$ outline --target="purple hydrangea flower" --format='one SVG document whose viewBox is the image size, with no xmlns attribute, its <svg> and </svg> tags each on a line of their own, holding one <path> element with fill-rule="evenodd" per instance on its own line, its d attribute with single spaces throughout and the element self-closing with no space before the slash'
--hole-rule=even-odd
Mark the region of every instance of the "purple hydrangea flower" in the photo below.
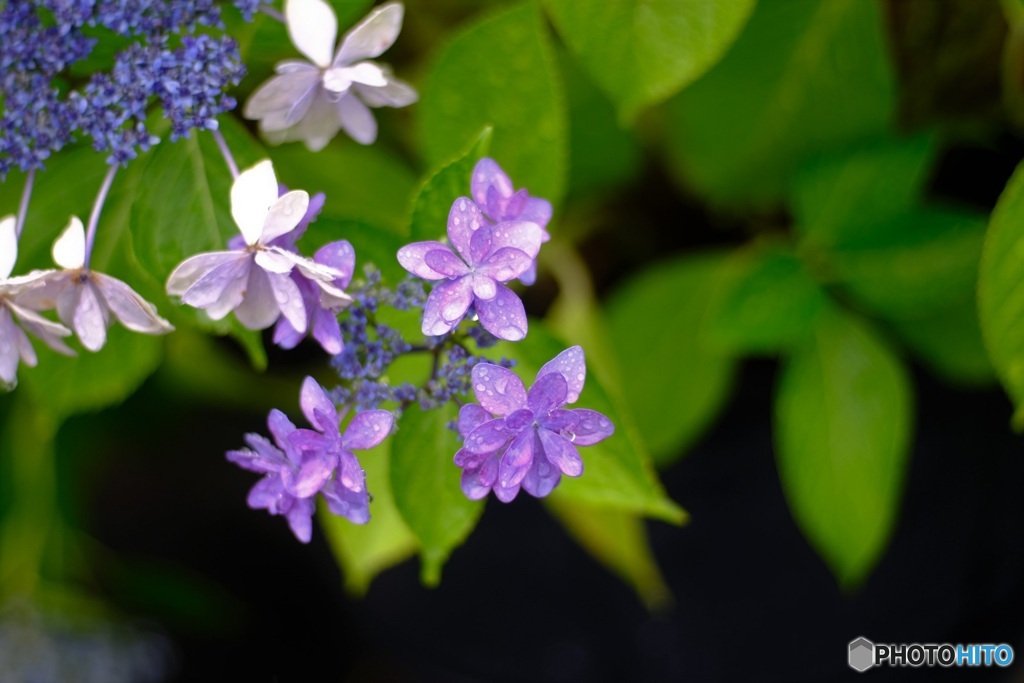
<svg viewBox="0 0 1024 683">
<path fill-rule="evenodd" d="M 549 201 L 536 197 L 531 197 L 525 188 L 516 191 L 509 177 L 493 159 L 483 157 L 474 168 L 471 181 L 471 195 L 491 225 L 507 221 L 527 221 L 535 223 L 542 229 L 542 243 L 550 240 L 546 227 L 552 215 L 552 207 Z M 536 264 L 534 263 L 518 279 L 526 285 L 532 285 L 536 278 Z"/>
<path fill-rule="evenodd" d="M 32 368 L 37 364 L 36 354 L 25 332 L 30 332 L 56 351 L 68 355 L 75 355 L 64 343 L 61 338 L 71 335 L 70 330 L 41 316 L 18 302 L 18 295 L 35 284 L 44 273 L 38 272 L 25 276 L 10 278 L 17 255 L 16 219 L 12 215 L 0 219 L 0 387 L 13 388 L 17 381 L 17 368 L 20 362 Z"/>
<path fill-rule="evenodd" d="M 311 61 L 289 60 L 277 64 L 276 75 L 257 89 L 246 103 L 244 113 L 247 118 L 258 120 L 261 131 L 273 143 L 302 140 L 311 151 L 320 151 L 342 128 L 358 143 L 370 144 L 377 138 L 377 125 L 369 107 L 404 107 L 416 101 L 419 96 L 411 86 L 395 78 L 388 67 L 371 61 L 393 45 L 401 29 L 404 11 L 401 3 L 391 2 L 376 8 L 344 36 L 334 52 L 338 21 L 331 7 L 322 0 L 285 0 L 286 23 L 293 45 Z"/>
<path fill-rule="evenodd" d="M 233 311 L 241 324 L 250 329 L 265 329 L 284 316 L 297 333 L 306 333 L 309 317 L 300 287 L 291 276 L 293 269 L 316 284 L 323 299 L 331 305 L 342 305 L 351 299 L 333 283 L 344 278 L 341 272 L 329 266 L 303 257 L 291 250 L 275 245 L 274 241 L 296 228 L 305 216 L 309 203 L 308 193 L 300 190 L 278 196 L 278 184 L 270 161 L 266 160 L 239 174 L 231 189 L 231 212 L 245 240 L 244 248 L 221 252 L 204 253 L 186 259 L 169 276 L 166 288 L 169 294 L 180 297 L 184 303 L 204 310 L 215 321 Z"/>
<path fill-rule="evenodd" d="M 285 515 L 293 532 L 300 541 L 308 543 L 311 538 L 316 493 L 324 494 L 329 510 L 359 524 L 369 521 L 369 497 L 365 485 L 365 476 L 353 451 L 375 447 L 388 435 L 393 425 L 393 415 L 385 410 L 364 411 L 355 415 L 342 435 L 339 429 L 340 416 L 320 386 L 308 376 L 303 384 L 300 401 L 303 412 L 316 431 L 296 428 L 280 410 L 272 410 L 268 418 L 268 426 L 273 437 L 273 443 L 258 434 L 246 434 L 248 448 L 227 452 L 227 459 L 242 467 L 266 475 L 250 491 L 247 504 L 254 509 L 266 509 L 271 515 Z"/>
<path fill-rule="evenodd" d="M 473 305 L 483 327 L 497 337 L 511 341 L 523 340 L 527 331 L 527 319 L 522 303 L 516 294 L 503 284 L 520 276 L 529 269 L 539 250 L 542 239 L 542 230 L 536 223 L 525 221 L 512 221 L 488 225 L 477 205 L 469 198 L 459 198 L 454 203 L 448 219 L 448 237 L 458 254 L 445 244 L 435 241 L 418 242 L 402 247 L 398 253 L 398 260 L 406 270 L 424 279 L 445 281 L 434 286 L 425 304 L 422 332 L 433 337 L 444 334 L 455 328 Z"/>
<path fill-rule="evenodd" d="M 132 331 L 149 334 L 166 334 L 175 328 L 157 314 L 156 308 L 122 281 L 91 269 L 86 264 L 86 236 L 84 226 L 78 217 L 72 216 L 67 227 L 53 245 L 52 255 L 54 260 L 63 270 L 42 271 L 32 274 L 33 281 L 18 295 L 18 301 L 39 311 L 56 308 L 59 319 L 75 332 L 83 346 L 90 351 L 98 351 L 106 343 L 107 331 L 113 318 Z"/>
<path fill-rule="evenodd" d="M 585 380 L 585 362 L 582 347 L 574 346 L 561 353 L 541 368 L 529 393 L 516 374 L 500 366 L 482 363 L 475 366 L 472 372 L 473 389 L 480 405 L 466 404 L 460 411 L 458 428 L 464 439 L 464 446 L 455 454 L 455 464 L 463 469 L 461 483 L 464 494 L 471 499 L 483 499 L 491 489 L 500 500 L 508 502 L 515 498 L 521 488 L 536 497 L 545 497 L 559 484 L 562 475 L 577 477 L 583 472 L 583 464 L 576 447 L 595 444 L 614 433 L 614 426 L 607 417 L 593 410 L 563 408 L 578 399 Z"/>
</svg>

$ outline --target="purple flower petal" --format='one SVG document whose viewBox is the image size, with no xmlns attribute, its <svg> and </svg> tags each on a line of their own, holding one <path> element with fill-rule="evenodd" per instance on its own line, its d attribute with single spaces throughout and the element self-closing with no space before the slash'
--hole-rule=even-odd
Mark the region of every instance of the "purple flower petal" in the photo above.
<svg viewBox="0 0 1024 683">
<path fill-rule="evenodd" d="M 32 349 L 24 333 L 14 322 L 10 311 L 4 306 L 0 304 L 0 385 L 4 385 L 9 388 L 16 383 L 19 361 L 24 356 L 23 348 L 26 343 Z"/>
<path fill-rule="evenodd" d="M 310 201 L 308 193 L 302 190 L 294 190 L 286 193 L 278 198 L 270 207 L 265 219 L 260 239 L 260 244 L 268 244 L 275 239 L 287 234 L 296 228 L 303 219 L 307 211 Z"/>
<path fill-rule="evenodd" d="M 497 498 L 504 503 L 510 503 L 518 494 L 520 490 L 520 484 L 516 484 L 508 486 L 503 486 L 499 483 L 495 483 L 493 490 Z"/>
<path fill-rule="evenodd" d="M 534 497 L 541 498 L 547 496 L 559 484 L 561 477 L 561 472 L 558 468 L 551 465 L 546 458 L 541 457 L 534 459 L 533 463 L 522 482 L 522 488 Z"/>
<path fill-rule="evenodd" d="M 309 543 L 312 535 L 312 517 L 315 512 L 315 506 L 312 498 L 307 498 L 303 499 L 295 499 L 285 515 L 291 529 L 298 540 L 303 543 Z"/>
<path fill-rule="evenodd" d="M 434 250 L 427 252 L 424 257 L 425 262 L 429 268 L 450 278 L 459 277 L 469 272 L 469 269 L 463 261 L 446 248 Z"/>
<path fill-rule="evenodd" d="M 574 409 L 570 411 L 577 417 L 578 422 L 571 430 L 575 436 L 573 443 L 579 446 L 593 445 L 613 434 L 615 430 L 614 424 L 605 416 L 599 412 L 587 409 Z"/>
<path fill-rule="evenodd" d="M 498 481 L 502 488 L 508 488 L 520 484 L 533 462 L 535 454 L 536 431 L 528 428 L 516 436 L 500 460 Z"/>
<path fill-rule="evenodd" d="M 422 332 L 428 335 L 435 336 L 443 334 L 455 327 L 465 314 L 472 303 L 473 299 L 470 279 L 466 277 L 436 285 L 429 295 L 424 308 L 424 316 L 422 324 Z"/>
<path fill-rule="evenodd" d="M 473 367 L 471 375 L 475 395 L 480 405 L 492 414 L 504 417 L 510 415 L 517 410 L 526 407 L 527 397 L 527 392 L 520 378 L 509 370 L 500 366 L 487 363 L 480 363 Z"/>
<path fill-rule="evenodd" d="M 532 286 L 536 281 L 537 269 L 536 261 L 533 261 L 528 269 L 519 276 L 519 281 L 526 286 Z"/>
<path fill-rule="evenodd" d="M 286 498 L 290 504 L 291 497 L 285 492 L 279 476 L 269 475 L 257 482 L 250 491 L 247 497 L 247 505 L 253 509 L 266 509 L 271 514 L 282 514 Z"/>
<path fill-rule="evenodd" d="M 502 247 L 491 254 L 476 268 L 477 273 L 489 276 L 499 282 L 507 282 L 518 277 L 527 271 L 534 263 L 534 259 L 524 252 L 514 247 Z"/>
<path fill-rule="evenodd" d="M 321 491 L 327 501 L 328 509 L 334 514 L 345 517 L 355 524 L 365 524 L 370 520 L 369 505 L 369 497 L 367 491 L 353 491 L 345 487 L 339 480 L 335 479 L 327 483 Z"/>
<path fill-rule="evenodd" d="M 581 420 L 574 410 L 557 409 L 545 416 L 541 417 L 538 421 L 539 425 L 554 432 L 558 432 L 565 431 L 574 432 Z M 552 373 L 552 377 L 557 376 Z"/>
<path fill-rule="evenodd" d="M 284 454 L 267 439 L 259 434 L 247 434 L 245 438 L 250 448 L 228 451 L 226 455 L 227 459 L 245 469 L 262 473 L 276 473 L 290 466 Z"/>
<path fill-rule="evenodd" d="M 370 109 L 352 93 L 345 93 L 335 104 L 341 126 L 352 139 L 361 144 L 368 145 L 375 141 L 377 134 L 377 124 Z"/>
<path fill-rule="evenodd" d="M 345 451 L 341 453 L 339 460 L 339 466 L 338 479 L 343 486 L 347 489 L 354 492 L 361 492 L 366 490 L 365 483 L 365 474 L 361 467 L 357 458 L 350 452 Z"/>
<path fill-rule="evenodd" d="M 576 477 L 583 473 L 583 464 L 578 452 L 574 446 L 565 438 L 558 434 L 542 428 L 537 431 L 543 449 L 544 457 L 567 476 Z"/>
<path fill-rule="evenodd" d="M 187 259 L 177 266 L 168 278 L 166 290 L 169 295 L 182 297 L 201 280 L 213 275 L 216 270 L 228 264 L 250 260 L 251 256 L 243 251 L 224 251 L 198 254 Z M 223 283 L 218 288 L 213 287 L 214 282 L 230 277 L 232 270 L 229 268 L 216 275 L 212 281 L 202 287 L 207 288 L 213 288 L 218 292 L 224 289 Z M 217 299 L 220 295 L 214 295 L 206 299 L 202 299 L 204 304 Z M 202 296 L 198 291 L 191 296 L 198 298 Z M 194 306 L 203 307 L 198 305 L 189 303 Z"/>
<path fill-rule="evenodd" d="M 507 287 L 498 283 L 496 295 L 491 301 L 476 300 L 476 309 L 481 325 L 489 332 L 499 338 L 509 341 L 518 341 L 526 337 L 528 326 L 525 310 L 521 301 L 515 293 Z"/>
<path fill-rule="evenodd" d="M 515 433 L 517 433 L 534 422 L 534 413 L 529 409 L 521 409 L 514 412 L 505 419 L 507 429 Z"/>
<path fill-rule="evenodd" d="M 288 275 L 271 274 L 259 267 L 251 267 L 249 271 L 247 284 L 244 291 L 244 297 L 234 310 L 235 316 L 242 325 L 248 329 L 256 330 L 265 329 L 274 323 L 281 314 L 275 300 L 275 295 L 270 280 L 271 275 L 291 281 Z M 301 330 L 290 318 L 289 320 L 299 332 L 305 329 L 304 323 Z"/>
<path fill-rule="evenodd" d="M 450 242 L 465 260 L 470 261 L 470 244 L 473 236 L 479 228 L 486 224 L 480 209 L 472 200 L 460 196 L 453 204 L 448 217 L 447 232 Z"/>
<path fill-rule="evenodd" d="M 100 293 L 90 279 L 83 283 L 72 285 L 77 292 L 72 321 L 62 320 L 66 324 L 73 329 L 84 347 L 91 351 L 98 351 L 106 342 L 107 319 L 106 308 L 102 302 Z"/>
<path fill-rule="evenodd" d="M 489 193 L 501 198 L 512 196 L 514 189 L 511 180 L 494 160 L 489 158 L 482 158 L 477 163 L 472 173 L 471 186 L 472 194 L 475 201 L 482 206 L 488 206 Z"/>
<path fill-rule="evenodd" d="M 322 388 L 313 377 L 307 376 L 304 380 L 300 392 L 300 406 L 304 415 L 309 423 L 323 432 L 337 431 L 338 417 L 335 405 L 330 400 Z"/>
<path fill-rule="evenodd" d="M 305 332 L 308 324 L 308 318 L 301 292 L 293 280 L 287 274 L 266 273 L 277 307 L 298 332 Z"/>
<path fill-rule="evenodd" d="M 339 240 L 323 246 L 314 254 L 313 261 L 329 266 L 342 273 L 342 277 L 335 279 L 334 284 L 342 288 L 347 288 L 354 273 L 356 257 L 354 248 L 347 240 Z"/>
<path fill-rule="evenodd" d="M 276 345 L 283 349 L 289 350 L 295 348 L 302 340 L 305 336 L 305 334 L 297 332 L 292 325 L 288 322 L 286 318 L 280 317 L 275 324 L 272 342 Z"/>
<path fill-rule="evenodd" d="M 544 230 L 552 217 L 552 206 L 550 202 L 544 199 L 531 197 L 526 200 L 524 207 L 517 217 L 518 220 L 533 222 Z M 546 230 L 543 242 L 548 240 Z"/>
<path fill-rule="evenodd" d="M 486 300 L 491 300 L 497 295 L 497 289 L 495 280 L 491 277 L 487 275 L 479 273 L 474 273 L 471 277 L 471 284 L 474 295 L 477 299 Z"/>
<path fill-rule="evenodd" d="M 342 352 L 344 345 L 339 321 L 334 313 L 326 309 L 318 308 L 313 311 L 312 324 L 312 336 L 328 354 L 336 355 Z"/>
<path fill-rule="evenodd" d="M 110 310 L 113 314 L 126 328 L 138 332 L 152 334 L 162 334 L 172 331 L 173 327 L 165 320 L 158 315 L 154 306 L 145 300 L 125 283 L 120 280 L 104 274 L 94 272 L 92 275 Z"/>
<path fill-rule="evenodd" d="M 491 415 L 479 405 L 467 403 L 460 408 L 458 420 L 458 429 L 460 434 L 464 437 L 481 424 L 491 419 Z"/>
<path fill-rule="evenodd" d="M 295 459 L 296 455 L 288 440 L 289 435 L 296 431 L 296 427 L 283 412 L 275 408 L 269 412 L 267 421 L 269 430 L 277 446 L 283 450 L 288 455 L 290 459 Z"/>
<path fill-rule="evenodd" d="M 463 471 L 460 480 L 460 485 L 464 495 L 471 500 L 479 500 L 485 498 L 491 490 L 491 485 L 484 483 L 482 475 L 482 469 L 467 469 Z"/>
<path fill-rule="evenodd" d="M 448 250 L 448 246 L 436 241 L 428 241 L 409 244 L 400 248 L 397 254 L 397 260 L 409 272 L 419 277 L 430 280 L 439 280 L 447 278 L 444 274 L 435 271 L 426 264 L 425 257 L 428 252 L 438 250 Z"/>
<path fill-rule="evenodd" d="M 577 345 L 567 349 L 543 366 L 538 372 L 537 376 L 538 380 L 545 375 L 556 372 L 564 377 L 568 385 L 567 403 L 574 403 L 579 397 L 584 385 L 586 372 L 585 359 L 583 349 Z"/>
<path fill-rule="evenodd" d="M 471 265 L 475 266 L 481 263 L 490 254 L 492 247 L 492 231 L 490 227 L 485 225 L 475 231 L 470 240 L 470 254 L 467 260 Z"/>
<path fill-rule="evenodd" d="M 342 438 L 342 446 L 349 450 L 357 450 L 370 449 L 381 443 L 389 434 L 394 422 L 394 416 L 388 410 L 368 410 L 356 414 L 348 426 Z"/>
<path fill-rule="evenodd" d="M 568 389 L 567 383 L 564 377 L 558 373 L 550 373 L 538 378 L 528 392 L 528 405 L 531 411 L 539 417 L 548 415 L 552 411 L 565 405 Z"/>
<path fill-rule="evenodd" d="M 299 498 L 307 498 L 315 495 L 332 475 L 336 464 L 336 458 L 320 453 L 305 454 L 301 465 L 297 470 L 287 469 L 283 470 L 281 474 L 283 485 L 289 494 Z"/>
<path fill-rule="evenodd" d="M 513 434 L 506 428 L 505 421 L 501 419 L 494 419 L 483 423 L 474 429 L 465 437 L 464 448 L 471 452 L 481 454 L 492 453 L 503 447 Z"/>
<path fill-rule="evenodd" d="M 536 223 L 525 221 L 507 221 L 495 225 L 492 229 L 492 250 L 497 250 L 504 247 L 512 247 L 524 252 L 532 259 L 536 258 L 543 240 L 544 233 Z"/>
<path fill-rule="evenodd" d="M 343 36 L 332 63 L 335 67 L 351 64 L 357 61 L 374 58 L 380 55 L 394 43 L 401 29 L 405 9 L 401 3 L 394 2 L 378 6 Z"/>
</svg>

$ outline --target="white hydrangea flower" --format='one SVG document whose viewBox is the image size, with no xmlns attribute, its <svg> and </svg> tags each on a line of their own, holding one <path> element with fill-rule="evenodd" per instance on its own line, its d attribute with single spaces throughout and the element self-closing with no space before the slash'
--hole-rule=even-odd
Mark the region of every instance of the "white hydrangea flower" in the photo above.
<svg viewBox="0 0 1024 683">
<path fill-rule="evenodd" d="M 231 213 L 245 241 L 245 248 L 198 254 L 183 261 L 169 276 L 166 289 L 171 296 L 180 296 L 183 303 L 205 310 L 211 319 L 218 320 L 233 311 L 241 324 L 250 329 L 264 329 L 275 323 L 282 314 L 299 334 L 306 332 L 308 317 L 301 292 L 289 273 L 295 268 L 320 288 L 320 300 L 326 307 L 346 305 L 352 298 L 331 283 L 344 275 L 335 269 L 273 244 L 274 240 L 294 230 L 306 213 L 310 198 L 304 190 L 291 191 L 279 197 L 278 183 L 270 160 L 265 160 L 239 174 L 231 189 Z"/>
<path fill-rule="evenodd" d="M 337 20 L 331 7 L 322 0 L 285 0 L 285 16 L 288 32 L 295 47 L 311 61 L 287 60 L 276 65 L 276 75 L 259 87 L 247 101 L 243 114 L 257 121 L 266 138 L 273 143 L 302 140 L 311 151 L 319 151 L 342 129 L 360 144 L 371 144 L 377 137 L 377 124 L 369 107 L 404 107 L 415 102 L 419 95 L 410 85 L 394 77 L 389 67 L 370 60 L 380 55 L 394 43 L 401 29 L 404 12 L 402 3 L 392 2 L 377 7 L 343 37 L 336 51 Z"/>
</svg>

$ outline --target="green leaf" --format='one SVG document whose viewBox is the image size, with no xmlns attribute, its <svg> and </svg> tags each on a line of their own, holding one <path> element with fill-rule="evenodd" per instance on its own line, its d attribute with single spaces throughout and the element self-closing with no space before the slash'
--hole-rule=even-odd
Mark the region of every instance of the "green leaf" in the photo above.
<svg viewBox="0 0 1024 683">
<path fill-rule="evenodd" d="M 219 321 L 210 321 L 202 312 L 183 309 L 163 292 L 163 284 L 172 270 L 185 259 L 199 253 L 225 250 L 229 239 L 239 232 L 230 214 L 230 190 L 232 179 L 227 165 L 211 135 L 196 131 L 189 137 L 173 143 L 166 142 L 157 147 L 144 169 L 138 193 L 132 208 L 132 235 L 136 258 L 144 271 L 151 276 L 150 291 L 155 291 L 158 308 L 170 311 L 168 317 L 174 325 L 191 324 L 221 334 L 230 334 L 241 342 L 256 367 L 265 368 L 266 360 L 258 332 L 245 329 L 231 316 Z M 245 169 L 266 156 L 263 150 L 235 119 L 226 115 L 220 119 L 222 132 L 240 168 Z"/>
<path fill-rule="evenodd" d="M 418 547 L 417 541 L 404 522 L 396 506 L 391 490 L 390 462 L 391 456 L 391 439 L 387 439 L 375 448 L 360 454 L 360 462 L 366 474 L 367 489 L 372 496 L 370 523 L 356 526 L 344 518 L 331 513 L 322 505 L 317 516 L 344 574 L 346 587 L 352 594 L 361 595 L 366 593 L 372 580 L 382 571 L 414 555 Z"/>
<path fill-rule="evenodd" d="M 894 79 L 888 58 L 880 3 L 867 0 L 803 0 L 799 2 L 759 2 L 739 40 L 713 69 L 671 101 L 668 114 L 670 160 L 684 182 L 717 202 L 761 207 L 779 203 L 798 164 L 813 152 L 843 148 L 851 141 L 887 132 L 894 107 Z"/>
<path fill-rule="evenodd" d="M 494 130 L 491 154 L 519 187 L 527 187 L 532 195 L 543 197 L 558 205 L 564 190 L 567 158 L 566 113 L 551 46 L 537 2 L 531 1 L 487 16 L 453 38 L 443 49 L 428 73 L 419 106 L 421 143 L 428 166 L 436 167 L 457 154 L 484 126 L 491 125 Z"/>
<path fill-rule="evenodd" d="M 870 329 L 854 318 L 832 311 L 821 317 L 814 338 L 790 357 L 783 370 L 775 405 L 775 437 L 777 462 L 782 486 L 795 521 L 844 587 L 851 587 L 863 581 L 879 559 L 889 539 L 896 521 L 909 452 L 913 415 L 911 386 L 901 363 Z"/>
<path fill-rule="evenodd" d="M 408 205 L 416 187 L 417 179 L 406 163 L 388 152 L 381 146 L 365 146 L 346 140 L 338 140 L 316 154 L 312 153 L 301 144 L 287 144 L 271 149 L 270 154 L 280 181 L 295 189 L 303 189 L 312 194 L 323 191 L 327 196 L 321 216 L 342 221 L 353 221 L 383 229 L 397 235 L 408 236 Z"/>
<path fill-rule="evenodd" d="M 445 238 L 447 229 L 447 220 L 453 203 L 457 198 L 469 196 L 473 168 L 479 160 L 487 155 L 493 130 L 487 126 L 464 151 L 433 172 L 421 185 L 413 203 L 408 233 L 413 241 L 435 240 Z"/>
<path fill-rule="evenodd" d="M 727 276 L 727 256 L 722 253 L 709 253 L 666 261 L 641 272 L 614 292 L 607 306 L 610 340 L 615 349 L 626 399 L 636 420 L 639 433 L 659 465 L 665 465 L 679 458 L 707 428 L 723 406 L 731 389 L 736 360 L 707 344 L 705 332 L 714 303 Z"/>
<path fill-rule="evenodd" d="M 651 466 L 641 435 L 634 426 L 628 414 L 618 409 L 592 370 L 587 376 L 584 391 L 574 407 L 587 408 L 603 413 L 615 424 L 616 433 L 600 443 L 582 448 L 580 453 L 584 463 L 584 474 L 577 478 L 564 477 L 554 495 L 585 503 L 653 517 L 680 524 L 685 518 L 685 512 L 666 496 Z M 540 321 L 531 320 L 527 339 L 516 343 L 504 342 L 495 347 L 495 354 L 517 360 L 515 371 L 528 387 L 532 385 L 537 371 L 547 362 L 569 346 L 552 335 Z"/>
<path fill-rule="evenodd" d="M 468 537 L 483 510 L 483 502 L 468 500 L 461 491 L 459 471 L 452 460 L 460 445 L 456 433 L 447 428 L 447 423 L 456 418 L 457 412 L 450 403 L 443 408 L 424 411 L 414 404 L 405 411 L 399 422 L 398 431 L 392 437 L 391 486 L 396 507 L 410 530 L 419 539 L 422 563 L 421 578 L 427 586 L 440 583 L 441 570 L 450 553 Z"/>
<path fill-rule="evenodd" d="M 680 2 L 676 0 L 604 0 L 600 2 L 581 2 L 577 0 L 546 0 L 547 8 L 556 28 L 596 81 L 619 106 L 621 118 L 629 120 L 641 109 L 666 99 L 700 76 L 717 61 L 736 38 L 754 8 L 755 0 L 734 0 L 730 2 Z"/>
<path fill-rule="evenodd" d="M 1014 418 L 1014 427 L 1019 431 L 1024 431 L 1024 165 L 1019 165 L 1000 197 L 991 218 L 985 239 L 979 277 L 979 312 L 983 337 L 991 359 L 1001 381 L 1017 408 Z"/>
<path fill-rule="evenodd" d="M 931 369 L 940 376 L 956 384 L 972 386 L 985 386 L 995 381 L 995 372 L 984 346 L 975 302 L 972 297 L 925 317 L 910 319 L 894 319 L 889 322 L 901 340 Z"/>
<path fill-rule="evenodd" d="M 817 316 L 827 301 L 824 294 L 803 264 L 786 245 L 767 243 L 739 253 L 731 266 L 737 273 L 728 280 L 718 306 L 712 311 L 708 334 L 711 343 L 733 353 L 775 353 L 805 339 L 812 332 Z"/>
<path fill-rule="evenodd" d="M 661 611 L 672 604 L 672 595 L 662 576 L 656 560 L 651 550 L 644 522 L 639 516 L 610 508 L 591 505 L 559 496 L 552 496 L 547 499 L 547 506 L 582 547 L 612 571 L 630 584 L 650 611 Z"/>
<path fill-rule="evenodd" d="M 860 246 L 838 249 L 829 254 L 833 278 L 859 303 L 873 312 L 891 318 L 913 319 L 927 316 L 973 298 L 984 236 L 984 219 L 977 214 L 945 209 L 914 210 L 864 227 Z"/>
<path fill-rule="evenodd" d="M 925 186 L 936 155 L 934 136 L 920 135 L 905 139 L 887 138 L 837 153 L 817 156 L 802 165 L 794 178 L 792 196 L 797 231 L 805 242 L 820 247 L 828 247 L 862 240 L 865 226 L 885 221 L 919 206 L 924 198 Z"/>
</svg>

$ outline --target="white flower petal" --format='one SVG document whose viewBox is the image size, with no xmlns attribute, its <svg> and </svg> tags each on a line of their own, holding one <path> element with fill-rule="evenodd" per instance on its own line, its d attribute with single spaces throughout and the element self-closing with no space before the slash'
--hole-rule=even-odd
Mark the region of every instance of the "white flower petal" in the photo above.
<svg viewBox="0 0 1024 683">
<path fill-rule="evenodd" d="M 372 113 L 364 103 L 351 93 L 347 93 L 335 104 L 342 128 L 357 142 L 366 145 L 371 144 L 375 141 L 377 134 L 377 125 Z"/>
<path fill-rule="evenodd" d="M 225 262 L 207 272 L 182 294 L 183 303 L 198 308 L 205 309 L 212 319 L 217 320 L 240 304 L 252 264 L 252 257 L 244 254 L 242 258 Z"/>
<path fill-rule="evenodd" d="M 260 268 L 252 268 L 249 272 L 243 300 L 234 310 L 236 317 L 243 326 L 249 329 L 256 330 L 264 329 L 272 325 L 278 318 L 280 314 L 269 279 L 270 274 Z M 275 277 L 290 277 L 286 275 L 281 276 L 275 275 Z"/>
<path fill-rule="evenodd" d="M 275 238 L 292 231 L 304 217 L 309 204 L 309 196 L 307 192 L 300 190 L 296 190 L 287 193 L 279 198 L 270 208 L 265 220 L 260 240 L 261 244 L 267 244 Z"/>
<path fill-rule="evenodd" d="M 347 74 L 352 83 L 359 83 L 375 87 L 382 87 L 386 85 L 388 80 L 382 68 L 373 62 L 365 61 L 346 68 Z"/>
<path fill-rule="evenodd" d="M 268 278 L 279 310 L 293 327 L 297 333 L 302 334 L 306 332 L 308 324 L 308 318 L 300 290 L 290 275 L 267 273 Z"/>
<path fill-rule="evenodd" d="M 393 2 L 377 7 L 358 24 L 348 31 L 343 38 L 333 62 L 333 66 L 349 65 L 359 60 L 375 58 L 388 49 L 395 41 L 401 30 L 404 13 L 404 9 L 401 3 Z"/>
<path fill-rule="evenodd" d="M 168 279 L 166 287 L 167 293 L 172 296 L 181 296 L 200 279 L 219 266 L 232 261 L 248 258 L 247 253 L 236 251 L 223 251 L 198 254 L 187 259 L 177 266 Z"/>
<path fill-rule="evenodd" d="M 330 282 L 343 276 L 342 272 L 327 265 L 321 264 L 293 252 L 282 249 L 278 247 L 271 247 L 265 251 L 274 253 L 277 257 L 286 259 L 293 265 L 299 268 L 300 272 L 309 279 Z"/>
<path fill-rule="evenodd" d="M 84 264 L 85 254 L 85 231 L 82 223 L 77 216 L 72 216 L 66 228 L 53 245 L 52 254 L 55 263 L 65 269 L 74 270 L 82 268 Z"/>
<path fill-rule="evenodd" d="M 320 81 L 319 71 L 300 71 L 276 76 L 268 80 L 255 91 L 246 103 L 243 113 L 246 118 L 261 121 L 261 126 L 267 131 L 282 130 L 296 124 L 308 111 L 315 97 Z"/>
<path fill-rule="evenodd" d="M 72 286 L 79 291 L 71 325 L 83 346 L 87 349 L 95 352 L 102 348 L 106 340 L 107 318 L 106 309 L 95 287 L 90 280 L 80 284 L 76 283 Z"/>
<path fill-rule="evenodd" d="M 289 35 L 294 46 L 320 68 L 325 68 L 330 65 L 337 34 L 337 20 L 331 7 L 322 0 L 285 0 L 285 17 Z"/>
<path fill-rule="evenodd" d="M 312 104 L 304 117 L 294 126 L 283 131 L 269 131 L 260 126 L 268 140 L 273 144 L 278 144 L 282 142 L 297 140 L 303 141 L 310 150 L 316 152 L 324 148 L 337 133 L 341 126 L 338 114 L 333 103 L 328 100 L 326 93 L 322 88 L 318 88 Z"/>
<path fill-rule="evenodd" d="M 271 161 L 267 159 L 240 173 L 233 183 L 231 190 L 231 213 L 248 245 L 255 245 L 261 236 L 269 209 L 277 201 L 279 189 Z"/>
<path fill-rule="evenodd" d="M 25 333 L 15 325 L 10 313 L 5 307 L 0 306 L 0 386 L 11 388 L 16 383 L 17 375 L 17 368 L 19 363 L 21 340 Z"/>
<path fill-rule="evenodd" d="M 320 70 L 315 66 L 306 61 L 297 60 L 283 60 L 275 65 L 275 73 L 280 74 L 311 73 L 319 76 Z"/>
<path fill-rule="evenodd" d="M 111 313 L 120 321 L 123 326 L 133 331 L 150 334 L 164 334 L 174 330 L 169 322 L 158 315 L 155 306 L 145 300 L 124 282 L 108 275 L 94 272 L 92 275 Z"/>
<path fill-rule="evenodd" d="M 386 85 L 379 87 L 357 84 L 353 87 L 364 102 L 372 107 L 379 107 L 386 106 L 398 108 L 407 106 L 414 103 L 418 100 L 418 92 L 404 81 L 389 77 Z"/>
<path fill-rule="evenodd" d="M 4 280 L 9 277 L 17 258 L 17 251 L 16 218 L 11 214 L 0 219 L 0 280 Z"/>
<path fill-rule="evenodd" d="M 281 251 L 267 249 L 266 251 L 262 249 L 255 254 L 255 261 L 258 266 L 269 272 L 281 274 L 288 273 L 293 269 L 294 265 L 293 261 L 285 256 Z"/>
<path fill-rule="evenodd" d="M 320 300 L 320 307 L 327 309 L 336 309 L 345 307 L 352 303 L 353 299 L 340 288 L 328 282 L 318 280 L 317 283 L 321 291 Z"/>
<path fill-rule="evenodd" d="M 33 311 L 25 309 L 8 302 L 8 306 L 13 314 L 17 317 L 23 328 L 41 340 L 54 350 L 65 355 L 73 356 L 77 355 L 61 339 L 72 334 L 66 327 L 45 318 Z"/>
</svg>

